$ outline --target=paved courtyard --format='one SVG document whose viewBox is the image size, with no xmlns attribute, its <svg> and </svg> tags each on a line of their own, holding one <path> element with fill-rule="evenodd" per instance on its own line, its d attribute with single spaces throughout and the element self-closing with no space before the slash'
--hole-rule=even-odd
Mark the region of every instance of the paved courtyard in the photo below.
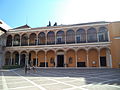
<svg viewBox="0 0 120 90">
<path fill-rule="evenodd" d="M 32 71 L 34 70 L 28 70 L 30 71 L 26 74 L 24 73 L 24 69 L 8 70 L 0 70 L 0 90 L 120 90 L 120 69 L 84 69 L 47 69 L 37 68 L 37 72 Z"/>
</svg>

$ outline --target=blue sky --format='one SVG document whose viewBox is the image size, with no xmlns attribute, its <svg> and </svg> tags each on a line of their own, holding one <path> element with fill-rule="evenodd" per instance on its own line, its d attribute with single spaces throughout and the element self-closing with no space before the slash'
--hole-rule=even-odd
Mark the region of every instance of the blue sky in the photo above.
<svg viewBox="0 0 120 90">
<path fill-rule="evenodd" d="M 50 20 L 52 24 L 52 25 L 56 22 L 59 24 L 72 24 L 88 22 L 101 21 L 119 21 L 120 19 L 120 13 L 119 8 L 120 10 L 119 0 L 0 0 L 0 19 L 1 19 L 13 28 L 16 27 L 26 24 L 26 23 L 32 27 L 40 27 L 45 26 L 47 25 Z"/>
</svg>

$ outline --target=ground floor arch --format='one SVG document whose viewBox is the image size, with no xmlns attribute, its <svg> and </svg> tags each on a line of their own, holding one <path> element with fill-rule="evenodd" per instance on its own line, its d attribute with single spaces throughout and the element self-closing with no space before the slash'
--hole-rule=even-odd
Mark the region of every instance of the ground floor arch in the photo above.
<svg viewBox="0 0 120 90">
<path fill-rule="evenodd" d="M 112 57 L 111 59 L 110 49 L 108 48 L 101 48 L 100 51 L 100 67 L 112 67 L 112 59 L 111 61 Z"/>
<path fill-rule="evenodd" d="M 76 67 L 76 61 L 75 50 L 71 49 L 70 49 L 66 51 L 66 61 L 67 67 Z"/>
<path fill-rule="evenodd" d="M 46 67 L 55 67 L 55 56 L 56 56 L 54 51 L 52 50 L 50 50 L 46 52 Z"/>
<path fill-rule="evenodd" d="M 11 52 L 7 51 L 5 54 L 5 60 L 4 64 L 7 65 L 11 65 L 12 64 L 11 61 Z"/>
<path fill-rule="evenodd" d="M 20 64 L 23 68 L 27 62 L 26 61 L 27 52 L 26 51 L 22 51 L 20 54 Z"/>
<path fill-rule="evenodd" d="M 56 53 L 56 66 L 59 67 L 65 67 L 65 55 L 63 54 L 65 54 L 64 51 L 65 50 L 57 50 Z"/>
<path fill-rule="evenodd" d="M 12 65 L 19 65 L 19 53 L 20 52 L 16 51 L 14 53 L 13 51 L 12 58 Z"/>
<path fill-rule="evenodd" d="M 88 50 L 88 57 L 89 63 L 89 67 L 99 67 L 99 63 L 98 50 L 94 48 L 92 48 Z"/>
<path fill-rule="evenodd" d="M 37 55 L 38 61 L 38 66 L 41 67 L 45 67 L 46 63 L 45 62 L 45 51 L 41 51 L 43 50 L 39 51 L 38 51 Z"/>
<path fill-rule="evenodd" d="M 87 51 L 84 49 L 79 49 L 77 52 L 77 67 L 86 67 L 87 65 Z"/>
<path fill-rule="evenodd" d="M 29 54 L 28 64 L 31 66 L 38 66 L 38 60 L 36 55 L 38 54 L 34 51 L 30 51 Z"/>
</svg>

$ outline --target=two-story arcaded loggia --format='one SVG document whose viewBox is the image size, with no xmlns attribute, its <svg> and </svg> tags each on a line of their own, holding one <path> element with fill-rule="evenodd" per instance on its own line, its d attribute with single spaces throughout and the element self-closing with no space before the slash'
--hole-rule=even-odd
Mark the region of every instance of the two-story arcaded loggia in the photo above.
<svg viewBox="0 0 120 90">
<path fill-rule="evenodd" d="M 103 67 L 118 68 L 120 64 L 120 39 L 116 39 L 115 37 L 119 37 L 120 35 L 120 22 L 94 22 L 90 23 L 86 23 L 70 25 L 62 25 L 45 27 L 33 28 L 29 27 L 31 26 L 26 25 L 12 29 L 10 29 L 7 33 L 6 47 L 5 52 L 4 65 L 14 65 L 16 64 L 24 66 L 27 62 L 28 65 L 32 61 L 34 66 L 35 65 L 38 67 L 67 67 Z"/>
</svg>

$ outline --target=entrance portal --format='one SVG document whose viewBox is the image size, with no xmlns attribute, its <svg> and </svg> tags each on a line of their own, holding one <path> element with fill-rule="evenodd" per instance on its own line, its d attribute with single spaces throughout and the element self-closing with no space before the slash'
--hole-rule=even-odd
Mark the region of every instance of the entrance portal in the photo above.
<svg viewBox="0 0 120 90">
<path fill-rule="evenodd" d="M 64 67 L 64 55 L 57 55 L 57 67 Z"/>
<path fill-rule="evenodd" d="M 100 66 L 102 67 L 106 66 L 106 57 L 100 57 Z"/>
</svg>

